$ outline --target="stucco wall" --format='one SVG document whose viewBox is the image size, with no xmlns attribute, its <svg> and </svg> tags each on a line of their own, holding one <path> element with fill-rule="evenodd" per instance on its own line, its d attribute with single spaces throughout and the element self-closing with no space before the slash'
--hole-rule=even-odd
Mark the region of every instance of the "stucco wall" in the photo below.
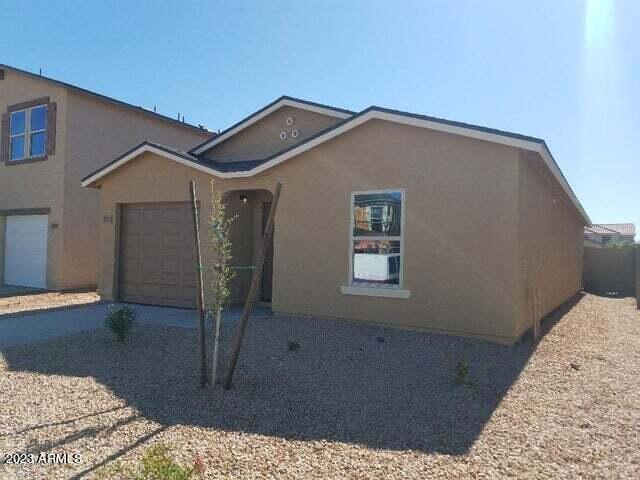
<svg viewBox="0 0 640 480">
<path fill-rule="evenodd" d="M 215 146 L 203 154 L 208 158 L 214 159 L 218 161 L 248 160 L 261 159 L 286 148 L 305 139 L 321 130 L 325 129 L 343 120 L 342 119 L 292 107 L 286 106 L 274 112 L 223 142 Z M 298 138 L 292 138 L 290 134 L 293 129 L 298 129 L 301 133 Z M 287 126 L 285 121 L 290 115 L 294 120 L 293 126 Z M 283 130 L 288 133 L 287 139 L 283 141 L 279 136 Z"/>
<path fill-rule="evenodd" d="M 47 161 L 9 165 L 0 162 L 0 210 L 28 209 L 33 208 L 50 208 L 49 224 L 56 223 L 61 224 L 64 204 L 64 161 L 66 150 L 66 137 L 67 93 L 65 89 L 14 72 L 10 70 L 5 70 L 5 79 L 0 81 L 0 112 L 4 114 L 9 106 L 49 96 L 51 102 L 57 102 L 56 131 L 57 129 L 55 154 L 48 156 Z M 47 285 L 56 287 L 61 281 L 61 260 L 63 252 L 60 230 L 49 228 L 47 247 Z M 4 252 L 4 245 L 0 245 L 0 251 Z"/>
<path fill-rule="evenodd" d="M 584 224 L 566 195 L 551 177 L 538 155 L 522 151 L 519 160 L 519 198 L 518 202 L 519 234 L 519 276 L 518 299 L 519 311 L 516 336 L 520 336 L 533 325 L 533 307 L 530 288 L 535 287 L 539 288 L 540 314 L 543 316 L 559 306 L 582 287 L 583 239 Z"/>
<path fill-rule="evenodd" d="M 284 185 L 276 219 L 274 265 L 273 308 L 276 312 L 328 316 L 478 336 L 504 342 L 515 340 L 518 239 L 518 151 L 512 148 L 459 136 L 373 120 L 255 177 L 246 179 L 217 179 L 216 184 L 220 190 L 272 189 L 278 180 Z M 348 283 L 350 193 L 355 190 L 404 188 L 406 192 L 405 252 L 405 288 L 411 291 L 410 299 L 397 299 L 342 295 L 340 287 Z M 209 176 L 194 170 L 148 153 L 102 179 L 102 215 L 114 215 L 117 203 L 188 200 L 188 181 L 194 178 L 208 217 L 208 204 Z M 102 261 L 99 290 L 105 298 L 113 298 L 115 229 L 113 225 L 101 224 Z M 206 251 L 205 263 L 214 261 Z"/>
<path fill-rule="evenodd" d="M 146 140 L 152 141 L 187 150 L 207 138 L 212 134 L 156 119 L 144 114 L 70 91 L 68 97 L 67 129 L 67 160 L 65 164 L 65 180 L 64 184 L 65 206 L 62 225 L 64 253 L 63 257 L 61 285 L 64 289 L 96 284 L 99 248 L 98 224 L 101 219 L 99 193 L 95 190 L 81 188 L 81 179 L 128 150 Z"/>
<path fill-rule="evenodd" d="M 39 208 L 50 208 L 49 224 L 57 224 L 58 228 L 48 230 L 47 287 L 53 289 L 65 289 L 89 286 L 97 284 L 99 201 L 98 191 L 81 188 L 80 179 L 144 140 L 151 140 L 182 148 L 189 148 L 204 141 L 210 134 L 164 121 L 127 108 L 95 99 L 55 85 L 48 81 L 30 77 L 5 69 L 5 79 L 0 81 L 0 112 L 5 113 L 8 106 L 46 96 L 57 103 L 56 138 L 55 154 L 48 157 L 46 161 L 6 166 L 0 162 L 0 210 Z"/>
</svg>

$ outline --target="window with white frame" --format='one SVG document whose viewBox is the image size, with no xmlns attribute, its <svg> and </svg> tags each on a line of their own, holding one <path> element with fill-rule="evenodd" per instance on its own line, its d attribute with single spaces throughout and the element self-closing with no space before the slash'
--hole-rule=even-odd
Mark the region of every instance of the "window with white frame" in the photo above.
<svg viewBox="0 0 640 480">
<path fill-rule="evenodd" d="M 10 118 L 10 155 L 9 160 L 14 161 L 24 159 L 44 156 L 46 152 L 46 143 L 47 127 L 46 123 L 47 113 L 47 105 L 40 105 L 12 112 Z"/>
<path fill-rule="evenodd" d="M 404 190 L 381 190 L 352 193 L 351 200 L 350 270 L 350 286 L 361 286 L 401 287 L 403 278 L 403 240 Z"/>
</svg>

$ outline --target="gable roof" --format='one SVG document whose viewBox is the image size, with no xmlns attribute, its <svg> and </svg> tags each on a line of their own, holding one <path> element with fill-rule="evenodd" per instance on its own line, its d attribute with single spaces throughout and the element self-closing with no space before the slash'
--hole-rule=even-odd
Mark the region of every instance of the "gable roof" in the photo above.
<svg viewBox="0 0 640 480">
<path fill-rule="evenodd" d="M 544 140 L 533 137 L 495 129 L 375 106 L 371 106 L 357 114 L 349 116 L 340 122 L 276 153 L 260 160 L 232 162 L 217 162 L 198 156 L 197 151 L 204 151 L 201 147 L 197 147 L 189 152 L 169 151 L 147 141 L 83 179 L 82 184 L 86 188 L 115 169 L 147 151 L 152 151 L 168 158 L 221 178 L 236 178 L 251 177 L 305 152 L 362 124 L 373 119 L 383 120 L 406 125 L 434 130 L 514 147 L 538 153 L 579 213 L 587 226 L 591 226 L 591 221 L 561 171 Z M 269 105 L 273 106 L 283 100 L 292 97 L 282 97 Z"/>
<path fill-rule="evenodd" d="M 635 236 L 636 232 L 635 223 L 619 223 L 617 224 L 594 224 L 590 227 L 585 229 L 586 232 L 594 233 L 596 234 L 603 235 L 617 234 L 625 236 Z"/>
<path fill-rule="evenodd" d="M 189 153 L 196 154 L 201 154 L 236 134 L 261 120 L 261 119 L 283 107 L 287 106 L 314 112 L 343 119 L 351 117 L 355 112 L 339 108 L 295 98 L 284 95 L 252 114 L 220 133 L 215 137 L 204 142 L 191 149 Z"/>
<path fill-rule="evenodd" d="M 0 69 L 7 70 L 56 85 L 93 98 L 135 111 L 151 117 L 158 120 L 174 124 L 184 128 L 195 130 L 205 135 L 215 135 L 214 133 L 204 128 L 181 121 L 138 106 L 133 105 L 120 100 L 97 93 L 77 86 L 48 77 L 23 70 L 7 65 L 0 63 Z"/>
</svg>

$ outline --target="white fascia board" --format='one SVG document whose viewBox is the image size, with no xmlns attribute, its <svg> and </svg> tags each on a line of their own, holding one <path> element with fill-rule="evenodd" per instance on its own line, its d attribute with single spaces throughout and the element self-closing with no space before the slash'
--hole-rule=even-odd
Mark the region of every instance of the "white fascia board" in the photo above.
<svg viewBox="0 0 640 480">
<path fill-rule="evenodd" d="M 254 176 L 287 160 L 303 153 L 372 119 L 376 119 L 463 136 L 531 151 L 538 153 L 579 212 L 588 226 L 592 225 L 591 221 L 558 168 L 547 147 L 544 143 L 478 130 L 471 128 L 397 114 L 375 110 L 370 111 L 296 147 L 250 170 L 237 172 L 221 172 L 159 149 L 151 145 L 144 145 L 129 154 L 100 172 L 81 183 L 83 187 L 87 186 L 122 165 L 146 151 L 152 152 L 180 163 L 220 178 L 245 178 Z M 275 105 L 268 110 L 279 108 L 285 104 L 294 104 L 291 100 L 285 99 Z M 261 113 L 267 115 L 266 111 Z"/>
<path fill-rule="evenodd" d="M 85 180 L 81 183 L 82 187 L 87 187 L 103 177 L 137 157 L 147 152 L 153 153 L 166 158 L 172 160 L 189 167 L 220 178 L 237 178 L 247 176 L 252 176 L 253 174 L 249 172 L 220 172 L 212 168 L 188 160 L 182 157 L 158 148 L 152 145 L 141 145 L 141 146 L 99 172 Z"/>
<path fill-rule="evenodd" d="M 243 177 L 249 176 L 260 173 L 308 150 L 366 122 L 373 119 L 378 119 L 411 126 L 430 129 L 447 133 L 464 136 L 499 144 L 505 145 L 539 153 L 557 181 L 579 211 L 587 225 L 591 225 L 590 219 L 577 199 L 557 166 L 545 144 L 524 139 L 459 126 L 386 112 L 373 110 L 352 120 L 318 137 L 282 154 L 247 172 L 241 172 Z"/>
<path fill-rule="evenodd" d="M 286 98 L 279 101 L 261 112 L 220 135 L 216 136 L 208 142 L 193 150 L 193 154 L 200 154 L 210 149 L 214 146 L 228 139 L 234 135 L 254 124 L 274 112 L 283 107 L 288 106 L 342 119 L 350 118 L 351 114 L 315 105 L 311 105 Z"/>
<path fill-rule="evenodd" d="M 563 190 L 571 200 L 574 205 L 578 210 L 586 223 L 586 227 L 592 227 L 592 223 L 589 217 L 576 197 L 568 183 L 560 171 L 550 152 L 545 144 L 542 144 L 537 151 L 558 182 L 561 186 Z"/>
</svg>

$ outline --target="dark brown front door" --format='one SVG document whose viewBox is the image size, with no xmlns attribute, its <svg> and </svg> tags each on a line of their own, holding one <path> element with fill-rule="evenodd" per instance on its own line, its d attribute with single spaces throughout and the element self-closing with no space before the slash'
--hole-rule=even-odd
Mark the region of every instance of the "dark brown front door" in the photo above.
<svg viewBox="0 0 640 480">
<path fill-rule="evenodd" d="M 261 280 L 261 301 L 271 302 L 272 296 L 273 259 L 273 237 L 269 248 L 267 251 L 265 257 L 265 262 L 263 268 Z M 262 223 L 262 233 L 264 234 L 271 206 L 271 202 L 263 202 Z"/>
<path fill-rule="evenodd" d="M 137 303 L 195 308 L 196 292 L 196 269 L 194 253 L 192 215 L 187 202 L 173 202 L 169 203 L 124 204 L 122 211 L 119 262 L 119 296 L 121 301 Z"/>
</svg>

